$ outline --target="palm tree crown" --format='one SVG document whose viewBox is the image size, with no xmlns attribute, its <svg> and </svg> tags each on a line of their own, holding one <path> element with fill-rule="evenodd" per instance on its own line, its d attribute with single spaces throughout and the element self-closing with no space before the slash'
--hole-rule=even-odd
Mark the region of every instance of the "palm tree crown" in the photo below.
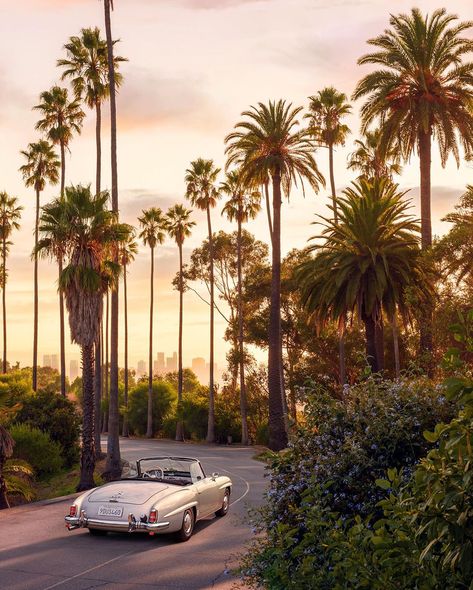
<svg viewBox="0 0 473 590">
<path fill-rule="evenodd" d="M 57 66 L 65 68 L 61 79 L 70 79 L 76 98 L 85 102 L 89 108 L 94 108 L 97 102 L 109 96 L 108 74 L 107 41 L 101 37 L 99 28 L 82 28 L 80 36 L 72 36 L 69 41 L 64 47 L 67 53 L 67 59 L 58 59 Z M 114 56 L 114 63 L 116 68 L 115 77 L 115 82 L 117 86 L 121 85 L 123 77 L 118 70 L 119 64 L 128 60 L 119 56 Z"/>
<path fill-rule="evenodd" d="M 292 185 L 307 180 L 317 193 L 320 184 L 324 185 L 325 181 L 317 166 L 313 156 L 314 146 L 308 129 L 297 129 L 299 122 L 297 118 L 303 107 L 294 108 L 283 100 L 276 101 L 270 101 L 268 105 L 261 103 L 242 114 L 245 119 L 236 124 L 235 130 L 226 137 L 228 160 L 227 165 L 239 165 L 246 181 L 259 183 L 264 179 L 277 173 L 281 176 L 284 193 L 289 196 Z"/>
<path fill-rule="evenodd" d="M 456 15 L 447 15 L 445 9 L 437 10 L 424 18 L 419 9 L 413 8 L 410 15 L 390 16 L 391 29 L 386 30 L 383 34 L 368 42 L 379 50 L 359 58 L 359 64 L 375 64 L 382 68 L 367 75 L 359 83 L 353 95 L 355 99 L 366 97 L 366 101 L 361 110 L 363 133 L 375 119 L 379 119 L 382 132 L 382 143 L 387 147 L 396 143 L 406 159 L 410 156 L 418 144 L 419 133 L 433 133 L 439 144 L 441 159 L 444 165 L 450 152 L 459 163 L 458 138 L 469 153 L 473 147 L 473 115 L 471 109 L 473 98 L 473 62 L 463 63 L 462 58 L 473 50 L 473 40 L 463 36 L 464 32 L 472 26 L 472 22 L 455 23 Z"/>
<path fill-rule="evenodd" d="M 370 181 L 361 178 L 344 191 L 344 196 L 337 199 L 340 212 L 339 223 L 322 217 L 323 233 L 310 239 L 322 238 L 324 243 L 312 245 L 309 250 L 316 253 L 315 257 L 302 265 L 299 272 L 299 277 L 303 303 L 320 325 L 329 319 L 338 320 L 355 311 L 367 325 L 382 324 L 382 310 L 391 318 L 398 307 L 406 318 L 410 311 L 405 295 L 406 287 L 412 286 L 426 298 L 430 297 L 430 289 L 420 255 L 419 240 L 419 227 L 415 219 L 407 213 L 409 206 L 403 199 L 405 193 L 399 191 L 397 186 L 386 179 Z M 376 370 L 382 368 L 375 364 Z"/>
<path fill-rule="evenodd" d="M 178 245 L 182 245 L 185 239 L 191 235 L 191 229 L 197 224 L 189 219 L 193 211 L 185 208 L 182 204 L 176 204 L 167 211 L 166 218 L 166 228 L 169 235 L 175 240 Z"/>
<path fill-rule="evenodd" d="M 216 184 L 217 179 L 220 169 L 215 166 L 213 160 L 206 160 L 201 157 L 190 163 L 190 168 L 186 169 L 185 177 L 186 187 L 187 185 L 186 196 L 192 205 L 202 210 L 215 207 L 216 203 L 220 196 Z"/>
<path fill-rule="evenodd" d="M 26 162 L 20 169 L 27 187 L 32 187 L 37 191 L 41 192 L 45 189 L 46 183 L 57 184 L 59 180 L 59 172 L 60 162 L 55 152 L 52 144 L 45 140 L 39 140 L 38 142 L 29 144 L 28 149 L 20 152 L 26 158 Z"/>
<path fill-rule="evenodd" d="M 8 240 L 13 230 L 17 230 L 20 226 L 19 221 L 21 217 L 21 212 L 24 208 L 18 205 L 18 198 L 9 196 L 6 192 L 2 191 L 0 194 L 0 239 L 4 239 Z"/>
<path fill-rule="evenodd" d="M 310 120 L 310 129 L 316 141 L 319 145 L 326 146 L 344 145 L 347 136 L 350 132 L 349 128 L 346 124 L 342 123 L 342 119 L 346 116 L 350 114 L 352 110 L 350 105 L 347 101 L 347 96 L 343 93 L 338 91 L 333 87 L 326 87 L 313 96 L 309 97 L 309 113 L 304 116 Z"/>
<path fill-rule="evenodd" d="M 67 147 L 72 139 L 74 132 L 80 134 L 85 113 L 82 110 L 80 103 L 77 99 L 70 101 L 67 89 L 57 86 L 53 86 L 50 90 L 42 92 L 40 96 L 40 103 L 32 108 L 40 111 L 43 117 L 36 125 L 37 129 L 46 133 L 49 139 L 54 143 L 63 145 Z"/>
<path fill-rule="evenodd" d="M 247 186 L 244 182 L 243 176 L 240 170 L 236 169 L 226 173 L 226 178 L 221 184 L 221 192 L 229 197 L 224 206 L 222 212 L 231 221 L 237 220 L 240 223 L 246 223 L 251 219 L 255 219 L 261 208 L 261 195 L 259 191 L 256 187 L 252 188 Z"/>
<path fill-rule="evenodd" d="M 381 129 L 377 128 L 372 131 L 368 130 L 364 134 L 363 139 L 357 139 L 355 142 L 356 149 L 349 157 L 348 164 L 348 168 L 356 170 L 360 173 L 360 176 L 366 179 L 380 179 L 387 176 L 391 181 L 394 174 L 399 175 L 402 169 L 400 162 L 400 153 L 396 146 L 392 146 L 386 149 L 381 143 L 382 135 Z"/>
<path fill-rule="evenodd" d="M 93 196 L 89 187 L 79 186 L 66 188 L 64 200 L 58 202 L 64 210 L 61 216 L 65 219 L 68 227 L 67 248 L 69 255 L 68 265 L 64 269 L 60 278 L 60 287 L 65 294 L 72 340 L 82 346 L 92 346 L 95 342 L 100 324 L 103 294 L 116 283 L 119 273 L 119 266 L 111 260 L 110 251 L 127 236 L 127 226 L 117 223 L 117 215 L 107 209 L 108 193 L 104 192 L 97 196 Z"/>
<path fill-rule="evenodd" d="M 143 243 L 153 249 L 159 244 L 163 243 L 166 237 L 165 228 L 165 218 L 161 209 L 156 207 L 152 207 L 146 210 L 143 210 L 142 215 L 138 220 L 142 229 L 138 237 L 143 240 Z"/>
</svg>

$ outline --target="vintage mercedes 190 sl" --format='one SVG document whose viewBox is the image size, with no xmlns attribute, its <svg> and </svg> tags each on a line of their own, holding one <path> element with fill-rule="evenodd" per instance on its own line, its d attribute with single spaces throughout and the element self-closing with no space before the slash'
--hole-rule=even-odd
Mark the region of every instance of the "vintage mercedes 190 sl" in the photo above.
<svg viewBox="0 0 473 590">
<path fill-rule="evenodd" d="M 70 507 L 69 514 L 65 517 L 67 529 L 71 530 L 81 527 L 88 528 L 92 535 L 103 535 L 109 531 L 128 532 L 146 532 L 151 535 L 159 533 L 174 533 L 179 541 L 186 541 L 191 537 L 196 521 L 212 515 L 225 516 L 228 511 L 232 482 L 228 477 L 213 473 L 210 477 L 206 476 L 198 459 L 177 457 L 152 457 L 125 464 L 123 470 L 121 479 L 90 490 L 78 497 Z"/>
</svg>

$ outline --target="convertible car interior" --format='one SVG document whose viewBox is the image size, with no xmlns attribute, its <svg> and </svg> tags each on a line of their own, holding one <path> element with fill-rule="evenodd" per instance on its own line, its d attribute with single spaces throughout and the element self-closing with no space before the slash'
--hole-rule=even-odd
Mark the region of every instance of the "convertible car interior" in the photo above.
<svg viewBox="0 0 473 590">
<path fill-rule="evenodd" d="M 191 460 L 182 458 L 165 457 L 159 458 L 142 459 L 134 463 L 127 462 L 123 465 L 121 480 L 137 480 L 165 482 L 170 484 L 184 486 L 190 485 L 205 478 L 202 468 L 197 460 Z"/>
</svg>

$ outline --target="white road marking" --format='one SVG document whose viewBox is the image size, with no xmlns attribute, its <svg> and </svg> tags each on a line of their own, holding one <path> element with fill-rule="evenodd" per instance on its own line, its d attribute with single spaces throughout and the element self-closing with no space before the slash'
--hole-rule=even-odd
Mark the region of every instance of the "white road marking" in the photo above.
<svg viewBox="0 0 473 590">
<path fill-rule="evenodd" d="M 238 498 L 229 504 L 231 506 L 239 502 L 249 493 L 250 487 L 249 482 L 245 479 L 239 475 L 220 467 L 219 468 L 220 470 L 225 472 L 230 475 L 238 478 L 244 482 L 246 487 L 246 491 Z"/>
<path fill-rule="evenodd" d="M 50 590 L 91 572 L 101 568 L 114 562 L 118 560 L 128 556 L 133 553 L 137 552 L 135 549 L 134 551 L 130 551 L 121 555 L 104 562 L 86 570 L 82 571 L 75 575 L 60 581 L 43 589 L 44 590 Z"/>
</svg>

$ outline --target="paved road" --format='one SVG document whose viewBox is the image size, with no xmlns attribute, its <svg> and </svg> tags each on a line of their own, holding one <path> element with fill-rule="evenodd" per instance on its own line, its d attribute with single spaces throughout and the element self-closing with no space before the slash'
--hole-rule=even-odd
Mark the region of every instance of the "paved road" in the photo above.
<svg viewBox="0 0 473 590">
<path fill-rule="evenodd" d="M 71 501 L 66 500 L 47 505 L 29 505 L 0 512 L 0 589 L 5 590 L 81 590 L 96 588 L 125 590 L 138 589 L 198 590 L 211 588 L 226 590 L 234 587 L 236 580 L 226 571 L 236 565 L 236 557 L 251 536 L 249 525 L 245 521 L 248 507 L 260 504 L 265 484 L 263 464 L 252 459 L 255 450 L 246 448 L 185 444 L 168 441 L 122 440 L 122 455 L 129 460 L 152 454 L 176 454 L 194 456 L 200 459 L 207 474 L 216 471 L 230 476 L 233 482 L 232 503 L 229 514 L 224 518 L 207 519 L 196 524 L 193 537 L 186 543 L 177 543 L 165 536 L 110 534 L 105 537 L 92 537 L 85 528 L 69 532 L 65 528 L 63 518 Z"/>
</svg>

